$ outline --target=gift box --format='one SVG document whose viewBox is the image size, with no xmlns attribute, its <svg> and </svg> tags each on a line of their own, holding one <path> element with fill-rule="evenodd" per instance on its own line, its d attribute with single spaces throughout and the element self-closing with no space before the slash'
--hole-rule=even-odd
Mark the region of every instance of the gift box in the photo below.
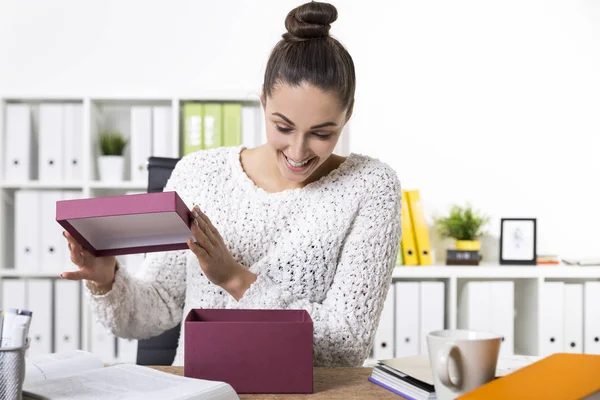
<svg viewBox="0 0 600 400">
<path fill-rule="evenodd" d="M 184 376 L 189 377 L 227 382 L 239 393 L 313 393 L 313 322 L 306 310 L 256 310 L 234 309 L 193 309 L 186 316 L 184 330 Z"/>
<path fill-rule="evenodd" d="M 187 249 L 187 239 L 193 236 L 190 229 L 193 218 L 191 212 L 175 191 L 139 194 L 59 201 L 56 204 L 56 221 L 86 249 L 96 256 L 118 255 Z"/>
</svg>

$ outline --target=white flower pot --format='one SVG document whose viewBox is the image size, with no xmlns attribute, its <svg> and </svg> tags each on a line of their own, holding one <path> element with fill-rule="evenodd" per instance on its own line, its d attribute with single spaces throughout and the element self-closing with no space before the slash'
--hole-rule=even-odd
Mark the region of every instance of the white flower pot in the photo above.
<svg viewBox="0 0 600 400">
<path fill-rule="evenodd" d="M 99 173 L 101 181 L 124 181 L 124 156 L 99 156 L 98 160 L 99 166 Z"/>
</svg>

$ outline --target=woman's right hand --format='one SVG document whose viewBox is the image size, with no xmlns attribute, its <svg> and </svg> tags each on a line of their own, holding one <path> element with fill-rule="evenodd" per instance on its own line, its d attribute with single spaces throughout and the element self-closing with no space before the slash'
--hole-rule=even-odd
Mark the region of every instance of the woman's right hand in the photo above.
<svg viewBox="0 0 600 400">
<path fill-rule="evenodd" d="M 73 263 L 78 266 L 79 270 L 70 272 L 64 272 L 60 275 L 62 279 L 76 280 L 80 280 L 84 279 L 92 282 L 99 288 L 106 290 L 111 290 L 114 280 L 116 269 L 116 256 L 97 257 L 93 256 L 90 252 L 86 250 L 67 232 L 63 230 L 63 236 L 67 239 L 70 252 L 70 258 Z"/>
</svg>

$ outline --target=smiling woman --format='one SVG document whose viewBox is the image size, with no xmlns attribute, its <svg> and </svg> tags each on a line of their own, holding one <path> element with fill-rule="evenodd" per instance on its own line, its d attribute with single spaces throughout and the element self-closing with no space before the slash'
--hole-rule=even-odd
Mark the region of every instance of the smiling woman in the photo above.
<svg viewBox="0 0 600 400">
<path fill-rule="evenodd" d="M 116 335 L 128 338 L 149 338 L 174 327 L 194 308 L 301 309 L 308 311 L 314 323 L 314 363 L 318 366 L 360 366 L 368 356 L 395 265 L 400 235 L 400 185 L 395 171 L 376 159 L 353 153 L 345 158 L 332 153 L 345 125 L 351 117 L 354 101 L 355 79 L 352 59 L 342 45 L 328 34 L 330 25 L 337 17 L 337 10 L 331 4 L 310 2 L 291 11 L 286 18 L 287 31 L 275 47 L 267 64 L 262 99 L 265 114 L 267 142 L 258 148 L 235 147 L 199 151 L 185 156 L 176 166 L 165 190 L 175 190 L 194 211 L 193 236 L 187 241 L 190 250 L 148 254 L 138 275 L 132 276 L 111 257 L 93 258 L 70 236 L 71 258 L 80 270 L 62 275 L 68 279 L 86 279 L 90 304 L 98 319 Z M 174 365 L 182 365 L 184 336 L 182 332 Z"/>
</svg>

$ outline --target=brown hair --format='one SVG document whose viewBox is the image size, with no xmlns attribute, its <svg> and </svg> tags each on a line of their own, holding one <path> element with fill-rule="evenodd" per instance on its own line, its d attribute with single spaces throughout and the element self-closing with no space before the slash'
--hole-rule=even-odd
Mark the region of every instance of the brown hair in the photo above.
<svg viewBox="0 0 600 400">
<path fill-rule="evenodd" d="M 324 91 L 333 91 L 338 95 L 342 109 L 347 109 L 348 115 L 352 112 L 356 82 L 354 64 L 350 55 L 340 42 L 329 35 L 330 26 L 337 18 L 337 9 L 331 4 L 311 1 L 296 8 L 289 12 L 285 21 L 287 32 L 282 35 L 283 39 L 278 42 L 272 51 L 267 64 L 264 79 L 263 94 L 265 98 L 271 95 L 274 88 L 277 84 L 285 84 L 293 86 L 297 86 L 304 82 L 308 83 Z"/>
</svg>

